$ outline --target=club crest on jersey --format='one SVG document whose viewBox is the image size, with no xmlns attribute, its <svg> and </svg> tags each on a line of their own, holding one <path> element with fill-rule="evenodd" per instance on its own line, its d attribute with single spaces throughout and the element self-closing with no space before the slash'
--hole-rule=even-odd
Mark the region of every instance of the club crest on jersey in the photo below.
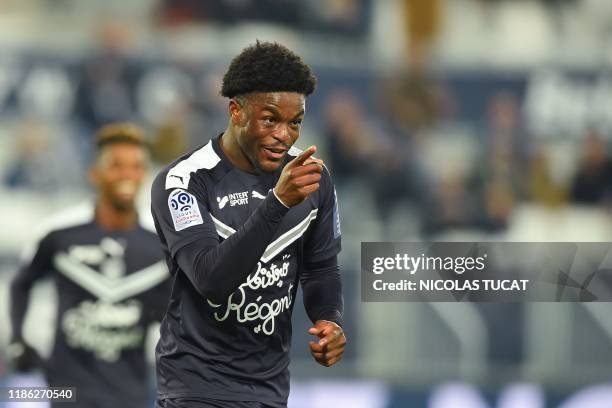
<svg viewBox="0 0 612 408">
<path fill-rule="evenodd" d="M 221 197 L 217 197 L 217 201 L 218 203 L 219 209 L 222 209 L 229 203 L 230 206 L 243 205 L 248 204 L 248 197 L 249 199 L 248 191 L 243 191 L 245 192 L 231 193 Z"/>
<path fill-rule="evenodd" d="M 168 204 L 174 225 L 176 231 L 180 231 L 194 225 L 203 224 L 203 220 L 195 197 L 187 191 L 180 189 L 175 189 L 170 195 L 168 199 Z"/>
</svg>

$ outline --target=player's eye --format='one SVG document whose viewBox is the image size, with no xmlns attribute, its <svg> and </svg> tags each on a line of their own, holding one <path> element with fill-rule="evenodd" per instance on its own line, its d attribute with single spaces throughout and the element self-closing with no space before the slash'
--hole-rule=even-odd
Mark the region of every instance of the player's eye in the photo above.
<svg viewBox="0 0 612 408">
<path fill-rule="evenodd" d="M 275 118 L 271 117 L 264 117 L 263 120 L 264 124 L 269 125 L 276 123 L 276 122 Z"/>
<path fill-rule="evenodd" d="M 298 127 L 302 124 L 302 119 L 297 119 L 290 122 L 290 124 L 291 126 Z"/>
</svg>

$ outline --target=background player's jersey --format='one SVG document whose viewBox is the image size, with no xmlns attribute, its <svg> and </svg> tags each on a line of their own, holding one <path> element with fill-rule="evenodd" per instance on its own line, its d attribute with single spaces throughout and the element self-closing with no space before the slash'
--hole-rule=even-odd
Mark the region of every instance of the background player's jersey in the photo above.
<svg viewBox="0 0 612 408">
<path fill-rule="evenodd" d="M 148 401 L 148 374 L 144 348 L 145 334 L 150 323 L 162 320 L 169 294 L 169 275 L 156 234 L 140 225 L 128 230 L 118 231 L 106 230 L 95 223 L 93 205 L 86 204 L 68 211 L 53 219 L 37 241 L 26 251 L 22 268 L 15 283 L 27 285 L 47 275 L 53 279 L 58 291 L 57 327 L 54 346 L 45 371 L 50 385 L 77 387 L 77 407 L 145 407 Z"/>
<path fill-rule="evenodd" d="M 157 347 L 158 391 L 162 399 L 179 397 L 241 401 L 259 401 L 280 406 L 286 406 L 289 389 L 289 352 L 291 337 L 291 315 L 301 266 L 305 262 L 315 262 L 335 257 L 340 249 L 340 235 L 334 189 L 329 174 L 325 171 L 321 180 L 320 189 L 285 214 L 275 235 L 246 279 L 231 295 L 222 301 L 213 302 L 200 294 L 176 262 L 176 254 L 183 247 L 197 241 L 211 240 L 211 236 L 220 243 L 238 230 L 269 194 L 279 178 L 282 167 L 274 173 L 255 175 L 244 172 L 234 167 L 221 150 L 218 136 L 204 146 L 180 158 L 159 174 L 153 185 L 152 202 L 155 225 L 163 245 L 174 282 L 169 308 L 161 327 L 161 337 Z M 290 150 L 289 155 L 294 157 L 296 150 Z M 236 249 L 235 257 L 242 256 Z"/>
</svg>

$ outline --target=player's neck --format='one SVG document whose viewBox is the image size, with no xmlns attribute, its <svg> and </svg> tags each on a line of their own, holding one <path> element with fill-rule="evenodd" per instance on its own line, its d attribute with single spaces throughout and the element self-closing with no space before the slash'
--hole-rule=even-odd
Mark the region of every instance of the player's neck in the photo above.
<svg viewBox="0 0 612 408">
<path fill-rule="evenodd" d="M 95 212 L 96 219 L 96 223 L 102 227 L 109 230 L 120 230 L 131 229 L 136 225 L 138 218 L 135 208 L 125 211 L 119 211 L 113 207 L 111 203 L 103 199 L 98 199 Z"/>
<path fill-rule="evenodd" d="M 227 128 L 221 137 L 220 144 L 221 149 L 232 165 L 245 172 L 251 173 L 255 173 L 255 170 L 252 165 L 242 151 L 239 145 L 238 145 L 236 136 L 231 126 Z"/>
</svg>

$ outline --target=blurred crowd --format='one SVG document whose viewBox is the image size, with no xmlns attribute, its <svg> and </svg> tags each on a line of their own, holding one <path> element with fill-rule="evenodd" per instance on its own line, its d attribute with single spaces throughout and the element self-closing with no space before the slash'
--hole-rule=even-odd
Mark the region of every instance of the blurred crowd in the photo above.
<svg viewBox="0 0 612 408">
<path fill-rule="evenodd" d="M 481 122 L 470 122 L 462 119 L 459 106 L 453 101 L 451 90 L 432 80 L 407 73 L 391 79 L 391 83 L 379 87 L 382 111 L 375 114 L 366 110 L 360 100 L 346 91 L 334 92 L 327 102 L 324 110 L 326 114 L 325 143 L 329 144 L 329 162 L 338 183 L 361 182 L 370 185 L 378 205 L 379 217 L 384 219 L 391 206 L 409 200 L 420 210 L 423 234 L 433 234 L 456 228 L 481 230 L 493 232 L 505 229 L 517 203 L 531 203 L 551 208 L 574 204 L 609 209 L 612 196 L 612 160 L 609 149 L 609 138 L 594 129 L 587 129 L 572 143 L 574 154 L 573 173 L 563 179 L 555 176 L 551 160 L 551 142 L 543 143 L 527 130 L 519 96 L 503 90 L 495 91 L 486 102 L 486 111 Z"/>
<path fill-rule="evenodd" d="M 260 21 L 285 25 L 297 30 L 315 31 L 323 34 L 327 33 L 356 36 L 364 36 L 369 29 L 368 18 L 372 0 L 334 0 L 325 2 L 325 7 L 321 7 L 321 2 L 314 0 L 240 0 L 236 1 L 218 0 L 210 0 L 205 2 L 194 0 L 163 0 L 157 12 L 157 16 L 163 25 L 172 26 L 195 22 L 200 23 L 212 23 L 227 25 Z"/>
<path fill-rule="evenodd" d="M 420 233 L 427 237 L 452 229 L 472 229 L 495 233 L 505 230 L 516 206 L 521 203 L 532 203 L 552 208 L 570 204 L 610 207 L 612 195 L 612 160 L 609 149 L 609 137 L 597 129 L 586 127 L 573 140 L 569 168 L 559 176 L 551 159 L 556 141 L 534 136 L 528 129 L 524 107 L 524 89 L 516 86 L 507 89 L 488 86 L 480 116 L 475 119 L 466 116 L 464 103 L 470 102 L 457 97 L 457 83 L 409 67 L 394 75 L 366 75 L 362 78 L 367 84 L 366 92 L 357 92 L 348 84 L 322 89 L 323 95 L 314 99 L 305 124 L 305 132 L 319 144 L 340 191 L 349 192 L 341 199 L 352 200 L 352 186 L 360 186 L 370 193 L 375 204 L 375 216 L 386 226 L 397 206 L 408 205 L 420 216 Z M 122 53 L 113 41 L 80 64 L 74 65 L 68 86 L 73 88 L 70 108 L 58 109 L 63 93 L 53 90 L 52 68 L 46 64 L 31 69 L 28 81 L 36 81 L 42 92 L 21 102 L 13 116 L 10 141 L 14 150 L 2 168 L 2 182 L 6 188 L 53 194 L 67 189 L 86 189 L 85 177 L 94 130 L 111 121 L 132 120 L 146 125 L 157 165 L 165 164 L 223 131 L 226 125 L 226 102 L 218 95 L 220 76 L 218 69 L 209 66 L 201 71 L 197 65 L 157 62 L 145 65 Z M 329 70 L 321 69 L 320 78 L 326 80 Z M 42 78 L 34 78 L 37 69 Z"/>
</svg>

